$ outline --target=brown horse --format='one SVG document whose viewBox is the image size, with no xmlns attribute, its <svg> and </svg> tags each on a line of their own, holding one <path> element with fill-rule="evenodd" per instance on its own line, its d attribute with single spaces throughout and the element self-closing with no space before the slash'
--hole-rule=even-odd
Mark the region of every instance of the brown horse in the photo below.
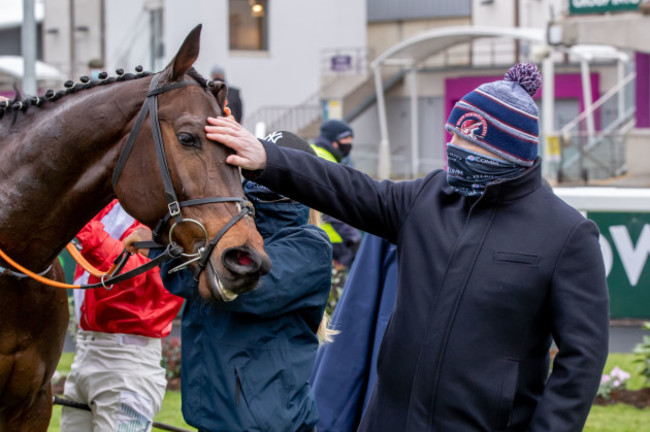
<svg viewBox="0 0 650 432">
<path fill-rule="evenodd" d="M 199 25 L 188 36 L 169 66 L 157 74 L 145 73 L 125 74 L 119 69 L 115 78 L 103 76 L 101 82 L 91 82 L 83 76 L 80 84 L 66 83 L 67 90 L 47 93 L 45 98 L 21 99 L 18 94 L 9 104 L 0 103 L 0 247 L 8 256 L 30 270 L 61 281 L 63 275 L 59 265 L 49 266 L 85 223 L 116 196 L 131 215 L 153 229 L 161 220 L 161 243 L 176 242 L 189 257 L 200 257 L 203 271 L 197 271 L 200 295 L 220 301 L 251 289 L 271 266 L 252 218 L 247 213 L 238 171 L 224 162 L 229 151 L 223 146 L 207 140 L 203 130 L 206 117 L 223 115 L 227 89 L 224 84 L 205 81 L 192 67 L 199 53 L 200 29 Z M 0 431 L 46 431 L 51 414 L 51 378 L 61 354 L 68 320 L 67 293 L 62 289 L 49 287 L 13 272 L 7 263 L 0 259 L 0 394 Z M 212 197 L 234 197 L 222 200 Z"/>
</svg>

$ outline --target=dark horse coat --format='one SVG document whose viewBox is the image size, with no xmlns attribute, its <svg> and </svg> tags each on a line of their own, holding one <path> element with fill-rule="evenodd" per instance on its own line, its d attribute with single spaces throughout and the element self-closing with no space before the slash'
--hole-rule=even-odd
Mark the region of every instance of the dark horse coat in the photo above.
<svg viewBox="0 0 650 432">
<path fill-rule="evenodd" d="M 376 181 L 358 171 L 263 142 L 267 153 L 267 165 L 263 171 L 245 173 L 258 182 L 365 231 L 386 238 L 398 246 L 399 280 L 395 309 L 383 339 L 377 363 L 378 381 L 359 429 L 364 432 L 427 431 L 532 431 L 575 432 L 582 429 L 596 392 L 608 351 L 608 295 L 597 227 L 542 185 L 540 160 L 518 177 L 489 187 L 481 198 L 474 201 L 451 191 L 444 171 L 438 170 L 418 180 L 402 182 Z M 553 337 L 559 349 L 549 376 L 549 349 Z"/>
</svg>

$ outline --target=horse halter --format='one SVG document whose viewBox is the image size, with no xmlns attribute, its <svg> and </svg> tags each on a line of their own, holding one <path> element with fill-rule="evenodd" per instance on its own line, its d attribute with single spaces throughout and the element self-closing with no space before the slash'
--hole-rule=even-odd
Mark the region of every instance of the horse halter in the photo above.
<svg viewBox="0 0 650 432">
<path fill-rule="evenodd" d="M 113 189 L 115 190 L 122 171 L 144 122 L 145 118 L 149 114 L 151 129 L 156 152 L 158 165 L 163 183 L 165 197 L 168 204 L 168 212 L 157 224 L 153 232 L 153 239 L 157 241 L 168 222 L 173 218 L 174 223 L 169 230 L 167 252 L 174 246 L 173 233 L 176 227 L 182 223 L 193 223 L 199 226 L 205 235 L 206 246 L 201 248 L 195 253 L 180 252 L 180 256 L 191 258 L 170 271 L 177 271 L 186 267 L 193 262 L 198 261 L 198 265 L 193 279 L 198 280 L 200 273 L 206 268 L 210 256 L 218 242 L 229 229 L 245 216 L 254 214 L 254 208 L 251 202 L 243 197 L 214 197 L 193 199 L 179 202 L 171 178 L 164 147 L 158 115 L 158 95 L 164 93 L 191 85 L 199 85 L 201 84 L 183 81 L 171 83 L 164 86 L 158 87 L 159 74 L 155 74 L 152 80 L 144 102 L 137 116 L 133 127 L 125 145 L 118 159 L 112 178 Z M 183 218 L 181 211 L 182 207 L 214 203 L 235 202 L 240 211 L 227 222 L 210 242 L 206 228 L 198 221 L 190 218 Z"/>
</svg>

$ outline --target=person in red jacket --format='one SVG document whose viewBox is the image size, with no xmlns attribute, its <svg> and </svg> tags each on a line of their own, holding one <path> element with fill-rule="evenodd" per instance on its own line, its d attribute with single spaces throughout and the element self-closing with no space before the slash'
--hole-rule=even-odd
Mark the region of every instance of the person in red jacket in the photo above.
<svg viewBox="0 0 650 432">
<path fill-rule="evenodd" d="M 149 431 L 154 417 L 160 409 L 166 387 L 165 370 L 161 365 L 162 349 L 162 338 L 170 334 L 173 320 L 181 308 L 183 299 L 172 295 L 163 287 L 158 268 L 153 269 L 116 285 L 110 289 L 100 288 L 75 291 L 79 327 L 76 339 L 76 354 L 64 387 L 64 397 L 89 405 L 91 412 L 69 407 L 62 408 L 61 431 Z M 107 271 L 124 248 L 123 239 L 141 225 L 123 210 L 115 199 L 76 234 L 82 256 L 98 270 Z M 146 263 L 149 259 L 139 255 L 133 255 L 128 260 L 124 272 Z M 78 267 L 74 283 L 94 283 L 99 281 Z"/>
</svg>

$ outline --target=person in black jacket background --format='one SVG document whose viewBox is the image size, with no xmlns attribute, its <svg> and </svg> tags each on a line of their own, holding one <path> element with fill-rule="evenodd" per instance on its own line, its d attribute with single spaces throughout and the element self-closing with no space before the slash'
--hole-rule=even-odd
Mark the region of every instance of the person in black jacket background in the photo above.
<svg viewBox="0 0 650 432">
<path fill-rule="evenodd" d="M 333 119 L 322 123 L 319 135 L 311 146 L 319 157 L 333 162 L 342 163 L 349 166 L 354 167 L 350 154 L 353 146 L 353 130 L 349 124 L 341 120 Z M 342 279 L 345 280 L 345 274 L 349 271 L 362 239 L 362 234 L 358 230 L 327 214 L 323 214 L 321 227 L 328 233 L 333 249 L 334 268 L 342 272 Z"/>
<path fill-rule="evenodd" d="M 356 170 L 287 149 L 280 149 L 255 137 L 230 119 L 208 118 L 207 136 L 235 150 L 226 162 L 242 167 L 245 176 L 274 190 L 398 245 L 398 287 L 396 303 L 377 358 L 377 382 L 358 429 L 364 432 L 447 432 L 451 431 L 574 432 L 582 430 L 597 390 L 608 351 L 609 299 L 597 226 L 543 186 L 538 148 L 538 110 L 532 98 L 542 81 L 535 64 L 519 64 L 510 69 L 503 80 L 483 84 L 456 103 L 445 126 L 453 135 L 447 147 L 448 168 L 408 182 L 377 181 Z M 549 376 L 549 349 L 553 340 L 559 349 Z"/>
<path fill-rule="evenodd" d="M 213 81 L 222 81 L 226 84 L 228 89 L 227 96 L 227 106 L 229 107 L 234 118 L 238 123 L 242 123 L 243 113 L 243 103 L 241 98 L 240 89 L 237 87 L 231 86 L 226 80 L 225 70 L 221 66 L 215 65 L 211 71 L 211 77 Z"/>
</svg>

